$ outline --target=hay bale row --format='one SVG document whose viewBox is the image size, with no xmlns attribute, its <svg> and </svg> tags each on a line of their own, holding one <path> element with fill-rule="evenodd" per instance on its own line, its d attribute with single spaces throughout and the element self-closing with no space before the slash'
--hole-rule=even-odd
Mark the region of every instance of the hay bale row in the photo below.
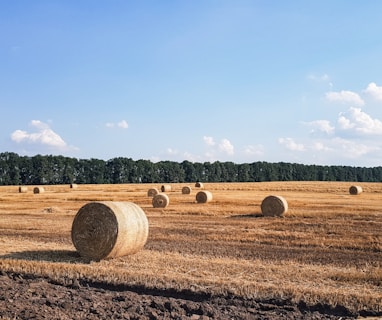
<svg viewBox="0 0 382 320">
<path fill-rule="evenodd" d="M 203 190 L 205 191 L 199 191 L 196 195 L 196 199 L 197 203 L 207 203 L 211 201 L 212 201 L 213 197 L 211 192 L 209 191 Z"/>
<path fill-rule="evenodd" d="M 156 188 L 150 188 L 147 193 L 147 196 L 152 197 L 159 193 L 159 190 Z"/>
<path fill-rule="evenodd" d="M 164 193 L 159 193 L 155 195 L 152 200 L 152 204 L 154 208 L 164 208 L 168 206 L 169 204 L 169 197 Z"/>
<path fill-rule="evenodd" d="M 105 201 L 101 202 L 92 202 L 84 205 L 77 213 L 72 224 L 71 235 L 72 241 L 79 254 L 88 259 L 97 261 L 104 259 L 119 257 L 135 253 L 141 249 L 145 244 L 148 238 L 149 226 L 147 217 L 143 210 L 137 205 L 131 202 L 122 202 Z"/>
<path fill-rule="evenodd" d="M 261 210 L 263 215 L 266 216 L 281 216 L 286 213 L 287 213 L 288 209 L 288 204 L 286 200 L 282 196 L 278 196 L 270 195 L 263 199 L 262 203 L 261 204 Z"/>
<path fill-rule="evenodd" d="M 184 186 L 182 189 L 182 194 L 191 194 L 192 188 L 189 186 Z"/>
<path fill-rule="evenodd" d="M 362 191 L 363 191 L 361 186 L 356 186 L 354 185 L 350 187 L 349 190 L 350 195 L 358 195 L 362 193 Z"/>
</svg>

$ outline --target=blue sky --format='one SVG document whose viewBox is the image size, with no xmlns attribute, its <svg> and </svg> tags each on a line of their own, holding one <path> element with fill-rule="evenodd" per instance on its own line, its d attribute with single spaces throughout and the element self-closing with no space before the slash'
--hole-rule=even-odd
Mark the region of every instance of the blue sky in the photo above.
<svg viewBox="0 0 382 320">
<path fill-rule="evenodd" d="M 51 154 L 87 159 L 94 158 L 107 160 L 117 157 L 137 159 L 203 162 L 226 161 L 249 163 L 257 161 L 284 162 L 325 165 L 382 166 L 382 44 L 380 33 L 382 29 L 382 2 L 376 0 L 354 1 L 327 0 L 313 1 L 256 0 L 250 1 L 237 0 L 111 1 L 85 0 L 17 0 L 0 2 L 0 152 L 15 152 L 21 155 Z"/>
</svg>

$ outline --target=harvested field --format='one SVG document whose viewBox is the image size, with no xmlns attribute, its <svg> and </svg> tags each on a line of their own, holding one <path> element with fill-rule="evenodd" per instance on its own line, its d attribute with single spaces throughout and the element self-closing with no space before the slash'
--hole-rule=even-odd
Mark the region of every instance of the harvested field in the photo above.
<svg viewBox="0 0 382 320">
<path fill-rule="evenodd" d="M 195 191 L 182 195 L 183 184 L 172 184 L 169 194 L 170 204 L 164 208 L 153 208 L 151 198 L 147 197 L 147 190 L 161 185 L 147 184 L 100 185 L 80 185 L 74 189 L 64 186 L 44 186 L 45 192 L 37 195 L 32 192 L 19 193 L 19 186 L 0 186 L 0 280 L 0 290 L 0 318 L 27 319 L 26 312 L 40 318 L 38 303 L 43 304 L 42 312 L 51 319 L 112 319 L 136 319 L 140 317 L 148 319 L 230 319 L 317 319 L 354 318 L 358 316 L 382 316 L 382 183 L 356 183 L 364 190 L 357 196 L 349 194 L 350 183 L 343 182 L 265 182 L 261 183 L 204 183 L 203 188 L 214 193 L 213 201 L 202 204 L 195 203 Z M 149 223 L 149 235 L 145 247 L 136 254 L 97 262 L 84 259 L 78 255 L 71 241 L 71 228 L 74 217 L 81 207 L 91 201 L 128 201 L 139 205 L 146 213 Z M 281 217 L 263 217 L 260 206 L 263 199 L 270 195 L 281 195 L 288 203 L 288 212 Z M 59 305 L 69 296 L 78 298 L 66 301 L 67 309 Z M 39 296 L 37 282 L 44 288 Z M 33 287 L 35 296 L 27 290 Z M 138 305 L 131 309 L 134 300 Z"/>
</svg>

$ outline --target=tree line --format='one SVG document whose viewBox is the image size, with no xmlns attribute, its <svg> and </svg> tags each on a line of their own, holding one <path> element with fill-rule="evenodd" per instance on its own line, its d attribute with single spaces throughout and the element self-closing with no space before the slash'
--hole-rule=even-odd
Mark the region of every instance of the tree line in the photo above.
<svg viewBox="0 0 382 320">
<path fill-rule="evenodd" d="M 152 183 L 213 182 L 251 182 L 274 181 L 345 181 L 368 182 L 382 182 L 382 166 L 372 168 L 364 167 L 338 166 L 309 165 L 281 162 L 277 163 L 259 162 L 237 164 L 230 162 L 191 162 L 186 160 L 180 163 L 171 161 L 162 161 L 154 163 L 149 160 L 134 160 L 130 158 L 118 157 L 106 161 L 97 159 L 80 159 L 68 157 L 48 155 L 20 156 L 15 153 L 5 152 L 0 154 L 0 185 L 44 185 L 77 183 L 82 184 L 111 184 L 134 183 Z"/>
</svg>

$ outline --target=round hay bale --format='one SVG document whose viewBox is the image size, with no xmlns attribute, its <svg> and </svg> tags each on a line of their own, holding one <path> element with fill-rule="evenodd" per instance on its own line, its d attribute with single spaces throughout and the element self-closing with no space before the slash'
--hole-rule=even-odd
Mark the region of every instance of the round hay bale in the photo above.
<svg viewBox="0 0 382 320">
<path fill-rule="evenodd" d="M 164 208 L 168 206 L 169 204 L 169 198 L 166 194 L 162 193 L 159 193 L 155 195 L 152 200 L 152 204 L 154 208 Z"/>
<path fill-rule="evenodd" d="M 147 196 L 152 197 L 159 193 L 159 190 L 156 188 L 150 188 L 147 193 Z"/>
<path fill-rule="evenodd" d="M 77 189 L 78 187 L 78 185 L 74 183 L 72 183 L 71 185 L 70 183 L 70 188 L 73 189 Z"/>
<path fill-rule="evenodd" d="M 33 192 L 35 194 L 44 193 L 45 191 L 44 187 L 40 187 L 42 186 L 38 187 L 34 187 Z"/>
<path fill-rule="evenodd" d="M 187 186 L 184 186 L 182 189 L 182 194 L 190 194 L 192 190 L 191 187 Z"/>
<path fill-rule="evenodd" d="M 206 190 L 204 191 L 199 191 L 196 195 L 196 199 L 197 203 L 206 203 L 212 201 L 213 197 L 211 192 Z"/>
<path fill-rule="evenodd" d="M 287 212 L 288 210 L 288 204 L 286 200 L 283 197 L 270 195 L 263 199 L 262 203 L 261 204 L 261 210 L 263 215 L 266 216 L 281 216 Z"/>
<path fill-rule="evenodd" d="M 199 188 L 203 188 L 203 183 L 199 182 L 196 182 L 195 185 L 195 187 Z"/>
<path fill-rule="evenodd" d="M 72 242 L 80 255 L 91 260 L 99 261 L 99 260 L 123 256 L 135 253 L 143 248 L 147 240 L 149 228 L 148 220 L 144 211 L 137 205 L 131 202 L 123 202 L 103 201 L 101 202 L 91 202 L 80 208 L 75 217 L 72 224 L 71 234 Z"/>
<path fill-rule="evenodd" d="M 28 189 L 28 187 L 26 186 L 19 186 L 19 193 L 27 193 Z"/>
<path fill-rule="evenodd" d="M 161 188 L 161 192 L 170 192 L 171 190 L 171 185 L 162 185 Z"/>
<path fill-rule="evenodd" d="M 349 193 L 352 195 L 358 195 L 362 193 L 362 191 L 363 191 L 361 186 L 351 186 L 349 189 Z"/>
</svg>

